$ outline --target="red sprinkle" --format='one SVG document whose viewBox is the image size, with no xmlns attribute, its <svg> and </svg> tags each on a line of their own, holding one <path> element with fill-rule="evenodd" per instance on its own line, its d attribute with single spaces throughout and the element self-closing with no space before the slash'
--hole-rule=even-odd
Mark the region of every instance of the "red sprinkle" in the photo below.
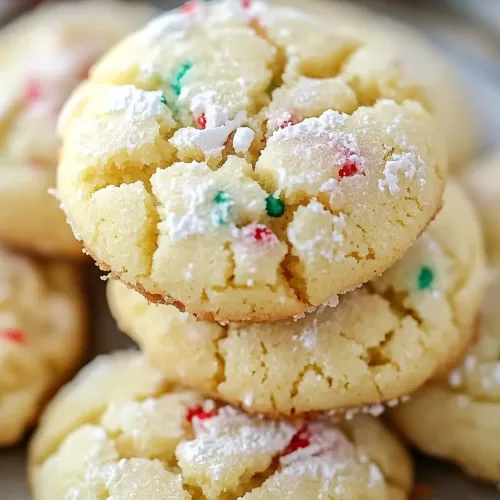
<svg viewBox="0 0 500 500">
<path fill-rule="evenodd" d="M 30 79 L 27 83 L 25 88 L 24 99 L 28 102 L 34 102 L 40 99 L 43 95 L 41 82 L 36 79 Z"/>
<path fill-rule="evenodd" d="M 5 339 L 16 343 L 23 344 L 27 342 L 27 339 L 24 331 L 17 329 L 7 329 L 0 332 L 0 337 L 4 338 Z"/>
<path fill-rule="evenodd" d="M 281 454 L 283 456 L 290 454 L 299 449 L 307 447 L 310 443 L 310 439 L 311 435 L 309 430 L 305 425 L 297 431 L 286 448 L 285 448 Z"/>
<path fill-rule="evenodd" d="M 342 167 L 341 167 L 339 171 L 339 175 L 341 178 L 354 176 L 354 175 L 358 173 L 358 169 L 356 164 L 350 160 L 346 160 Z"/>
<path fill-rule="evenodd" d="M 253 231 L 252 235 L 255 240 L 268 242 L 269 241 L 274 237 L 274 233 L 264 225 L 257 225 L 253 230 Z"/>
<path fill-rule="evenodd" d="M 251 0 L 242 0 L 242 8 L 246 10 L 248 10 L 251 6 Z"/>
<path fill-rule="evenodd" d="M 197 2 L 194 0 L 189 0 L 180 7 L 180 12 L 184 13 L 185 14 L 192 14 L 196 11 L 197 7 Z"/>
<path fill-rule="evenodd" d="M 217 416 L 218 410 L 204 411 L 202 405 L 197 405 L 188 408 L 186 413 L 186 417 L 185 417 L 188 422 L 192 422 L 193 418 L 197 417 L 195 418 L 202 420 L 208 419 Z"/>
<path fill-rule="evenodd" d="M 205 113 L 203 113 L 198 117 L 197 122 L 200 127 L 200 128 L 204 130 L 206 128 L 206 124 L 207 122 Z"/>
</svg>

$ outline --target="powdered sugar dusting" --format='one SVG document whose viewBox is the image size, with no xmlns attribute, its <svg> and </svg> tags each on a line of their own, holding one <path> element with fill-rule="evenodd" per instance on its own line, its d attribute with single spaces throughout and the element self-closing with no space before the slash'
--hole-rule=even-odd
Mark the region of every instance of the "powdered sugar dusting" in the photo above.
<svg viewBox="0 0 500 500">
<path fill-rule="evenodd" d="M 300 252 L 303 259 L 313 261 L 321 257 L 326 259 L 330 262 L 341 259 L 345 257 L 342 247 L 344 240 L 344 236 L 343 232 L 346 227 L 346 218 L 345 214 L 333 215 L 324 208 L 325 207 L 314 198 L 306 207 L 301 207 L 298 211 L 303 210 L 322 215 L 328 218 L 331 221 L 332 231 L 323 224 L 312 236 L 307 232 L 308 228 L 303 226 L 303 224 L 310 224 L 309 220 L 302 222 L 296 218 L 288 228 L 288 236 L 295 249 Z"/>
<path fill-rule="evenodd" d="M 214 196 L 217 188 L 215 179 L 211 177 L 201 177 L 197 174 L 191 177 L 173 178 L 169 188 L 178 192 L 179 196 L 166 198 L 164 206 L 159 208 L 163 216 L 163 220 L 160 224 L 160 228 L 165 228 L 171 240 L 176 241 L 181 240 L 193 235 L 200 234 L 213 230 L 214 226 L 210 209 L 210 203 Z M 193 162 L 187 166 L 194 173 L 209 173 L 210 169 L 205 164 Z"/>
<path fill-rule="evenodd" d="M 233 132 L 247 120 L 246 112 L 243 111 L 238 113 L 233 120 L 228 120 L 225 125 L 203 129 L 197 129 L 193 127 L 186 127 L 177 131 L 169 142 L 174 145 L 177 149 L 181 150 L 185 149 L 200 150 L 208 158 L 214 157 L 220 155 L 229 136 Z"/>
<path fill-rule="evenodd" d="M 236 132 L 233 138 L 233 147 L 236 153 L 244 153 L 248 151 L 254 139 L 255 135 L 254 131 L 248 127 L 239 127 Z"/>
<path fill-rule="evenodd" d="M 424 164 L 420 156 L 415 155 L 412 151 L 399 154 L 399 153 L 392 154 L 390 159 L 387 161 L 383 172 L 384 178 L 379 180 L 378 184 L 381 191 L 387 189 L 391 194 L 395 194 L 400 191 L 399 182 L 399 174 L 401 173 L 408 179 L 412 180 L 417 172 L 422 170 Z"/>
<path fill-rule="evenodd" d="M 279 141 L 296 139 L 300 139 L 305 135 L 320 136 L 331 131 L 340 125 L 342 125 L 346 122 L 348 115 L 332 110 L 327 110 L 318 118 L 308 118 L 297 124 L 280 129 L 275 130 L 271 137 L 268 140 L 268 144 L 272 144 Z"/>
<path fill-rule="evenodd" d="M 285 448 L 295 433 L 295 426 L 282 422 L 253 418 L 240 411 L 230 407 L 224 407 L 219 410 L 218 415 L 200 422 L 193 420 L 195 434 L 195 438 L 191 441 L 180 443 L 177 448 L 177 456 L 184 462 L 188 464 L 205 464 L 208 468 L 208 474 L 213 481 L 219 479 L 223 471 L 237 457 L 244 459 L 245 455 L 268 453 L 275 454 Z"/>
<path fill-rule="evenodd" d="M 158 91 L 144 91 L 132 85 L 116 86 L 109 96 L 107 103 L 106 111 L 111 113 L 114 112 L 124 112 L 124 118 L 132 120 L 144 120 L 149 118 L 153 118 L 164 115 L 170 116 L 170 110 L 161 100 L 163 96 L 162 92 Z"/>
<path fill-rule="evenodd" d="M 303 329 L 299 337 L 299 341 L 302 343 L 306 350 L 313 350 L 316 346 L 318 331 L 318 322 L 316 318 L 314 318 L 311 327 L 307 327 Z"/>
</svg>

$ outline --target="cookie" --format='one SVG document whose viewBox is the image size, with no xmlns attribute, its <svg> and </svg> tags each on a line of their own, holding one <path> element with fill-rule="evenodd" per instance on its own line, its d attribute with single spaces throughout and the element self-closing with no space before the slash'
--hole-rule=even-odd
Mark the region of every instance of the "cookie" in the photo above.
<svg viewBox="0 0 500 500">
<path fill-rule="evenodd" d="M 153 12 L 152 8 L 136 4 L 125 5 L 113 0 L 87 0 L 82 2 L 73 2 L 45 5 L 24 16 L 0 33 L 0 173 L 2 181 L 0 185 L 0 241 L 47 255 L 82 256 L 82 245 L 75 240 L 56 199 L 46 192 L 55 185 L 55 174 L 60 144 L 56 132 L 57 116 L 64 103 L 79 82 L 86 77 L 90 67 L 110 46 L 149 19 Z"/>
<path fill-rule="evenodd" d="M 35 421 L 48 397 L 76 370 L 83 356 L 85 345 L 86 321 L 80 276 L 75 268 L 67 264 L 48 261 L 38 261 L 0 248 L 0 364 L 2 368 L 0 376 L 0 446 L 7 446 L 18 442 Z"/>
<path fill-rule="evenodd" d="M 500 262 L 500 153 L 498 152 L 487 157 L 477 164 L 471 164 L 470 168 L 466 169 L 461 176 L 461 181 L 476 206 L 481 219 L 485 236 L 487 253 L 492 262 Z"/>
<path fill-rule="evenodd" d="M 345 499 L 406 499 L 413 481 L 411 459 L 401 444 L 379 421 L 365 415 L 338 426 L 325 419 L 301 426 L 249 416 L 234 408 L 205 399 L 196 393 L 168 384 L 158 373 L 147 365 L 139 353 L 130 351 L 99 358 L 86 367 L 74 381 L 63 389 L 50 405 L 31 444 L 30 455 L 30 470 L 33 495 L 36 500 L 57 500 L 67 498 L 103 498 L 145 500 L 225 499 L 230 498 L 296 500 L 318 498 Z"/>
<path fill-rule="evenodd" d="M 225 326 L 201 322 L 172 306 L 148 304 L 143 296 L 118 281 L 111 281 L 108 286 L 109 304 L 120 328 L 136 340 L 154 365 L 167 377 L 216 398 L 241 406 L 246 410 L 276 417 L 308 417 L 316 412 L 330 410 L 343 411 L 394 400 L 414 391 L 446 364 L 454 362 L 469 344 L 480 303 L 483 283 L 483 252 L 480 228 L 472 207 L 458 185 L 450 184 L 446 190 L 444 208 L 435 220 L 400 261 L 379 278 L 341 297 L 338 304 L 332 303 L 298 319 L 269 324 L 244 325 L 231 323 Z M 462 222 L 457 228 L 456 219 Z"/>
<path fill-rule="evenodd" d="M 417 447 L 424 452 L 455 463 L 467 473 L 478 478 L 496 483 L 500 482 L 500 443 L 497 437 L 500 433 L 500 268 L 491 269 L 488 279 L 490 283 L 483 311 L 481 333 L 477 342 L 469 351 L 460 366 L 452 371 L 448 375 L 437 380 L 417 393 L 409 403 L 394 410 L 390 415 L 391 419 L 408 439 Z"/>
<path fill-rule="evenodd" d="M 440 206 L 446 162 L 442 141 L 431 118 L 417 100 L 398 103 L 376 94 L 366 107 L 343 68 L 364 46 L 295 10 L 270 7 L 260 2 L 196 2 L 163 16 L 118 46 L 96 67 L 89 82 L 81 86 L 64 109 L 59 126 L 64 142 L 58 174 L 58 189 L 62 204 L 77 234 L 98 264 L 157 303 L 172 303 L 206 321 L 272 322 L 300 314 L 370 279 L 387 269 L 410 247 Z"/>
<path fill-rule="evenodd" d="M 358 78 L 360 88 L 369 96 L 374 89 L 396 99 L 417 97 L 433 115 L 441 132 L 446 139 L 450 168 L 455 169 L 469 164 L 477 152 L 479 132 L 476 119 L 472 109 L 472 99 L 466 93 L 453 69 L 439 52 L 438 48 L 429 44 L 422 34 L 408 25 L 377 15 L 372 11 L 350 3 L 319 0 L 310 0 L 306 4 L 299 0 L 276 0 L 276 4 L 282 4 L 305 9 L 310 14 L 326 22 L 335 30 L 340 30 L 359 40 L 373 42 L 373 50 L 361 51 L 350 63 L 347 68 L 354 80 Z"/>
</svg>

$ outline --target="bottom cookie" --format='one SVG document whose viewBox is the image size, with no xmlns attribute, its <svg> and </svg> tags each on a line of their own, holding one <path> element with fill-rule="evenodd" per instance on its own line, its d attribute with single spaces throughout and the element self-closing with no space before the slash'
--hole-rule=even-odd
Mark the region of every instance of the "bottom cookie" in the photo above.
<svg viewBox="0 0 500 500">
<path fill-rule="evenodd" d="M 413 396 L 410 402 L 391 411 L 390 417 L 405 436 L 419 449 L 431 455 L 454 462 L 470 475 L 492 482 L 500 482 L 500 399 L 500 267 L 490 273 L 490 287 L 484 307 L 481 335 L 476 345 L 470 349 L 461 366 L 452 371 L 447 377 L 436 381 Z"/>
<path fill-rule="evenodd" d="M 378 420 L 364 415 L 336 426 L 327 420 L 319 420 L 302 427 L 248 415 L 232 407 L 204 399 L 197 393 L 172 386 L 156 371 L 147 365 L 142 355 L 132 350 L 95 359 L 74 381 L 63 389 L 48 407 L 30 447 L 30 472 L 34 500 L 61 500 L 71 498 L 112 498 L 116 500 L 259 499 L 406 499 L 413 483 L 411 459 L 402 445 Z"/>
</svg>

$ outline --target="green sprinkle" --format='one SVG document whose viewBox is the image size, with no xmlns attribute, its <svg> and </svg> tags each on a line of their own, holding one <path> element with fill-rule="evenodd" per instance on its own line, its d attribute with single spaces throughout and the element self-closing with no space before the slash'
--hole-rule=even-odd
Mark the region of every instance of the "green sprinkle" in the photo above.
<svg viewBox="0 0 500 500">
<path fill-rule="evenodd" d="M 215 204 L 219 204 L 226 203 L 228 202 L 230 198 L 228 193 L 224 192 L 226 191 L 218 190 L 220 191 L 217 191 L 213 199 L 213 201 Z"/>
<path fill-rule="evenodd" d="M 167 104 L 167 100 L 165 96 L 163 94 L 160 99 L 160 102 L 166 106 Z"/>
<path fill-rule="evenodd" d="M 232 207 L 234 204 L 229 194 L 224 191 L 220 190 L 216 192 L 212 201 L 215 206 L 213 207 L 211 217 L 212 215 L 212 222 L 214 226 L 219 226 L 228 223 L 231 217 L 232 213 Z"/>
<path fill-rule="evenodd" d="M 279 199 L 271 195 L 266 198 L 266 213 L 271 217 L 276 217 L 274 218 L 280 217 L 284 214 L 285 210 L 285 203 Z"/>
<path fill-rule="evenodd" d="M 185 76 L 188 71 L 192 68 L 192 64 L 190 63 L 184 63 L 177 71 L 173 76 L 171 86 L 176 96 L 179 96 L 181 92 L 181 82 L 182 80 Z"/>
<path fill-rule="evenodd" d="M 431 288 L 434 280 L 434 274 L 431 268 L 426 266 L 423 266 L 420 270 L 418 277 L 418 286 L 419 290 L 425 290 Z"/>
</svg>

